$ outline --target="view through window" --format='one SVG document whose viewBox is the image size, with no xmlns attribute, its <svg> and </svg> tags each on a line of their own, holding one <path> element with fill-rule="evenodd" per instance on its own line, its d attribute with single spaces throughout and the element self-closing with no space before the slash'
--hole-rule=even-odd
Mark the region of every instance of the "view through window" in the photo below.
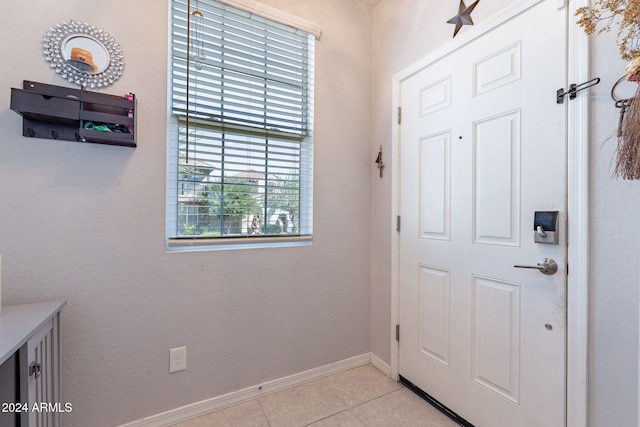
<svg viewBox="0 0 640 427">
<path fill-rule="evenodd" d="M 171 16 L 171 104 L 168 165 L 169 170 L 167 220 L 169 241 L 179 246 L 181 241 L 200 239 L 212 244 L 250 238 L 292 238 L 310 237 L 312 230 L 312 187 L 313 77 L 314 35 L 280 24 L 212 0 L 173 0 Z"/>
</svg>

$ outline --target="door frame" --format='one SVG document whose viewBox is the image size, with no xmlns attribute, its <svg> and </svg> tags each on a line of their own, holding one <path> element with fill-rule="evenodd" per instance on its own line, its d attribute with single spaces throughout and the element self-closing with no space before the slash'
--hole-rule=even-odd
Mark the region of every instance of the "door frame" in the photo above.
<svg viewBox="0 0 640 427">
<path fill-rule="evenodd" d="M 588 427 L 588 323 L 589 257 L 590 253 L 589 238 L 589 93 L 583 93 L 570 102 L 567 114 L 567 216 L 568 220 L 567 261 L 572 270 L 567 278 L 566 372 L 566 425 L 574 427 Z M 399 237 L 396 218 L 399 214 L 400 190 L 399 170 L 401 166 L 399 154 L 400 135 L 397 120 L 397 112 L 400 105 L 400 86 L 404 80 L 503 23 L 545 0 L 519 0 L 478 25 L 473 27 L 417 62 L 394 75 L 392 79 L 392 191 L 391 260 L 391 355 L 390 371 L 392 379 L 399 380 L 399 344 L 396 340 L 396 327 L 399 323 Z M 558 4 L 568 8 L 569 21 L 567 31 L 567 71 L 566 82 L 579 83 L 589 80 L 589 40 L 580 27 L 571 23 L 576 8 L 589 5 L 589 0 L 556 0 Z M 554 100 L 553 94 L 549 94 L 550 103 Z"/>
</svg>

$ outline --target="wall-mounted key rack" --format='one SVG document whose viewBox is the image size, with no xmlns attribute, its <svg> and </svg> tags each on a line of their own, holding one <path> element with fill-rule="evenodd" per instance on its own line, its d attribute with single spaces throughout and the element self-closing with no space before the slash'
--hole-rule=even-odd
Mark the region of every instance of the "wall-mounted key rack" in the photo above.
<svg viewBox="0 0 640 427">
<path fill-rule="evenodd" d="M 41 138 L 136 147 L 136 100 L 134 95 L 118 96 L 28 81 L 23 81 L 23 89 L 11 88 L 11 109 L 23 116 L 23 136 Z"/>
</svg>

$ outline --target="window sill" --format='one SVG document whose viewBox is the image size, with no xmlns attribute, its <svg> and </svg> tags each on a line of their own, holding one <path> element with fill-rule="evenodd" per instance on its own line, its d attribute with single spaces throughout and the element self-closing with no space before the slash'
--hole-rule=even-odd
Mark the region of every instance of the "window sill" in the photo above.
<svg viewBox="0 0 640 427">
<path fill-rule="evenodd" d="M 222 238 L 169 238 L 167 242 L 167 252 L 185 252 L 206 251 L 229 250 L 254 249 L 261 249 L 283 247 L 312 246 L 312 235 L 297 235 L 295 236 L 234 237 Z"/>
</svg>

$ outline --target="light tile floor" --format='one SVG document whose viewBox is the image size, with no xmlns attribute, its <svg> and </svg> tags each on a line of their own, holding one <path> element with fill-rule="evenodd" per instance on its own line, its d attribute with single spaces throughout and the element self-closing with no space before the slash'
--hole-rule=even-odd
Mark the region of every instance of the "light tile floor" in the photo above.
<svg viewBox="0 0 640 427">
<path fill-rule="evenodd" d="M 454 427 L 458 425 L 400 384 L 390 379 L 370 364 L 335 374 L 318 380 L 269 395 L 178 424 L 173 427 L 330 427 Z"/>
</svg>

